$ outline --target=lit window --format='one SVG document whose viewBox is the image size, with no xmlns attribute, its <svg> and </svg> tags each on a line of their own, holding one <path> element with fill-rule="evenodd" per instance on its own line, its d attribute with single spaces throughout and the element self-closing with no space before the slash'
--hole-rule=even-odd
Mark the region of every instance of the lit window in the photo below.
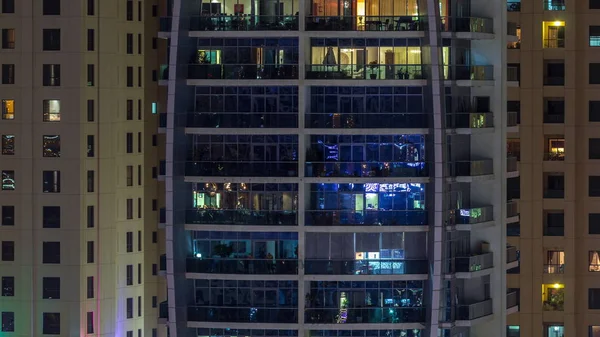
<svg viewBox="0 0 600 337">
<path fill-rule="evenodd" d="M 543 48 L 565 48 L 565 21 L 543 21 Z"/>
<path fill-rule="evenodd" d="M 564 337 L 564 326 L 560 325 L 551 325 L 547 326 L 547 332 L 546 336 L 551 337 Z"/>
<path fill-rule="evenodd" d="M 10 120 L 14 119 L 14 100 L 10 99 L 4 99 L 1 101 L 2 105 L 2 119 L 6 120 Z"/>
<path fill-rule="evenodd" d="M 43 157 L 60 157 L 60 148 L 61 144 L 59 135 L 44 135 L 43 138 Z"/>
<path fill-rule="evenodd" d="M 1 145 L 2 155 L 14 155 L 15 153 L 15 136 L 13 135 L 2 135 Z"/>
<path fill-rule="evenodd" d="M 151 104 L 152 110 L 152 114 L 156 114 L 158 111 L 158 107 L 157 102 L 152 102 L 152 106 Z"/>
<path fill-rule="evenodd" d="M 15 190 L 15 171 L 9 170 L 11 171 L 2 171 L 2 190 Z"/>
<path fill-rule="evenodd" d="M 544 273 L 551 274 L 560 274 L 564 273 L 565 255 L 564 251 L 547 251 L 547 255 L 546 262 L 544 269 Z"/>
<path fill-rule="evenodd" d="M 516 34 L 518 41 L 516 42 L 509 42 L 507 46 L 508 49 L 520 49 L 521 39 L 521 29 L 519 25 L 516 30 Z"/>
<path fill-rule="evenodd" d="M 60 113 L 60 100 L 44 100 L 43 103 L 43 121 L 46 122 L 56 122 L 60 121 L 61 118 Z"/>
<path fill-rule="evenodd" d="M 542 291 L 543 311 L 564 311 L 564 292 L 565 288 L 564 284 L 554 283 L 556 284 L 542 284 Z"/>
<path fill-rule="evenodd" d="M 564 138 L 559 138 L 561 139 L 549 139 L 548 142 L 549 155 L 551 159 L 556 160 L 564 160 L 565 153 L 564 144 Z"/>
<path fill-rule="evenodd" d="M 589 46 L 592 47 L 600 47 L 600 26 L 590 26 L 589 29 Z"/>
<path fill-rule="evenodd" d="M 592 272 L 600 272 L 600 251 L 589 251 L 589 271 Z"/>
</svg>

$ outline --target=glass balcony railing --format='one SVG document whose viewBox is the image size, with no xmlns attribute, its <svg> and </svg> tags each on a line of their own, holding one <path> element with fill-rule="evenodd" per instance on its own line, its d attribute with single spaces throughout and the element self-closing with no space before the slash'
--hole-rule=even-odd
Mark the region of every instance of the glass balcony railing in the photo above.
<svg viewBox="0 0 600 337">
<path fill-rule="evenodd" d="M 458 209 L 450 211 L 450 217 L 447 224 L 454 226 L 455 225 L 461 225 L 474 224 L 486 222 L 494 220 L 493 213 L 493 206 L 486 206 L 482 207 L 478 207 L 466 208 Z"/>
<path fill-rule="evenodd" d="M 482 160 L 461 161 L 457 161 L 448 163 L 448 168 L 450 175 L 454 177 L 463 176 L 475 176 L 488 175 L 493 174 L 493 159 L 480 159 Z"/>
<path fill-rule="evenodd" d="M 475 129 L 482 128 L 493 128 L 493 113 L 478 112 L 480 113 L 454 113 L 446 115 L 446 123 L 448 127 L 455 128 L 471 128 Z"/>
<path fill-rule="evenodd" d="M 306 65 L 306 79 L 351 79 L 390 80 L 419 80 L 427 78 L 427 67 L 419 64 L 405 64 L 401 65 L 397 64 L 337 64 L 330 65 L 316 64 Z"/>
<path fill-rule="evenodd" d="M 412 16 L 307 16 L 305 28 L 308 31 L 424 31 L 426 28 L 426 17 Z"/>
<path fill-rule="evenodd" d="M 507 293 L 506 298 L 506 309 L 511 308 L 519 305 L 519 295 L 517 291 L 511 291 Z"/>
<path fill-rule="evenodd" d="M 285 308 L 263 308 L 249 307 L 245 308 L 235 307 L 211 307 L 189 306 L 187 310 L 187 320 L 191 322 L 221 322 L 244 323 L 289 323 L 294 324 L 298 322 L 298 310 Z"/>
<path fill-rule="evenodd" d="M 514 217 L 519 215 L 518 202 L 512 201 L 510 202 L 508 202 L 506 206 L 506 214 L 507 218 L 509 218 Z"/>
<path fill-rule="evenodd" d="M 465 18 L 461 17 L 442 17 L 440 24 L 440 30 L 443 32 L 463 32 L 480 33 L 484 33 L 493 34 L 493 20 L 490 18 L 483 18 L 469 17 Z"/>
<path fill-rule="evenodd" d="M 456 315 L 456 320 L 472 320 L 483 317 L 493 314 L 493 310 L 492 299 L 488 299 L 481 302 L 476 303 L 467 305 L 461 305 L 457 306 Z"/>
<path fill-rule="evenodd" d="M 521 6 L 521 1 L 519 0 L 507 0 L 507 11 L 512 12 L 520 12 Z"/>
<path fill-rule="evenodd" d="M 241 15 L 227 15 L 226 14 L 213 16 L 195 16 L 190 18 L 189 27 L 189 31 L 287 31 L 293 31 L 298 30 L 298 17 L 294 15 L 251 15 L 247 14 Z"/>
<path fill-rule="evenodd" d="M 298 79 L 298 66 L 295 64 L 267 64 L 263 65 L 251 64 L 189 64 L 187 73 L 188 75 L 187 79 L 232 79 L 236 80 L 245 79 Z"/>
<path fill-rule="evenodd" d="M 517 261 L 518 259 L 518 255 L 516 247 L 512 246 L 507 246 L 506 249 L 506 259 L 507 263 L 511 263 Z"/>
<path fill-rule="evenodd" d="M 422 226 L 428 224 L 428 216 L 427 211 L 423 210 L 390 211 L 368 210 L 362 212 L 345 210 L 306 210 L 305 226 Z"/>
<path fill-rule="evenodd" d="M 263 274 L 296 275 L 298 272 L 298 259 L 241 259 L 219 258 L 195 258 L 191 257 L 186 260 L 186 271 L 189 273 L 204 273 L 227 274 L 250 274 L 255 275 Z"/>
<path fill-rule="evenodd" d="M 425 162 L 306 162 L 306 177 L 426 177 L 428 173 L 427 167 Z"/>
<path fill-rule="evenodd" d="M 519 112 L 511 111 L 510 110 L 507 114 L 507 127 L 513 127 L 518 125 L 519 119 Z"/>
<path fill-rule="evenodd" d="M 494 70 L 492 65 L 445 65 L 443 70 L 444 80 L 484 80 L 488 81 L 494 80 L 493 71 Z"/>
<path fill-rule="evenodd" d="M 193 128 L 298 128 L 298 112 L 274 112 L 270 113 L 266 112 L 220 112 L 216 113 L 212 112 L 190 112 L 177 119 L 178 125 Z"/>
<path fill-rule="evenodd" d="M 427 260 L 393 260 L 389 259 L 373 260 L 321 260 L 309 259 L 304 261 L 305 275 L 398 275 L 421 274 L 429 274 L 429 264 Z"/>
<path fill-rule="evenodd" d="M 365 323 L 420 323 L 425 322 L 425 308 L 421 307 L 387 307 L 383 308 L 366 308 L 344 309 L 335 308 L 327 309 L 319 309 L 307 308 L 305 311 L 305 323 L 314 324 L 322 324 Z"/>
<path fill-rule="evenodd" d="M 485 253 L 467 257 L 455 257 L 454 259 L 450 259 L 448 272 L 452 272 L 452 271 L 456 273 L 461 272 L 465 273 L 468 272 L 474 272 L 491 268 L 493 267 L 493 253 Z"/>
<path fill-rule="evenodd" d="M 222 161 L 218 162 L 185 162 L 185 176 L 214 176 L 263 177 L 296 177 L 298 173 L 298 162 L 255 162 Z"/>
<path fill-rule="evenodd" d="M 543 267 L 543 273 L 546 274 L 564 274 L 564 264 L 545 264 Z"/>
<path fill-rule="evenodd" d="M 162 32 L 170 32 L 172 28 L 172 18 L 170 17 L 160 17 L 159 22 L 159 31 Z"/>
<path fill-rule="evenodd" d="M 432 115 L 420 113 L 338 113 L 334 114 L 328 113 L 306 113 L 306 128 L 331 129 L 336 129 L 340 128 L 344 129 L 371 128 L 427 128 L 431 125 Z"/>
<path fill-rule="evenodd" d="M 212 224 L 237 225 L 262 225 L 285 226 L 297 226 L 297 216 L 296 211 L 266 211 L 244 210 L 187 210 L 185 214 L 185 224 L 212 225 Z"/>
<path fill-rule="evenodd" d="M 518 162 L 516 157 L 507 157 L 506 165 L 506 171 L 509 172 L 514 172 L 518 171 Z"/>
</svg>

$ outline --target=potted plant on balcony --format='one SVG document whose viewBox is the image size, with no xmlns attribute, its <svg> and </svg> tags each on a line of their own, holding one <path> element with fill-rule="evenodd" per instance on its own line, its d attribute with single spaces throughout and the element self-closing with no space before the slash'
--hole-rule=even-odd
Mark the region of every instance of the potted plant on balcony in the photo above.
<svg viewBox="0 0 600 337">
<path fill-rule="evenodd" d="M 377 79 L 378 65 L 378 61 L 376 60 L 369 62 L 370 74 L 370 79 Z"/>
</svg>

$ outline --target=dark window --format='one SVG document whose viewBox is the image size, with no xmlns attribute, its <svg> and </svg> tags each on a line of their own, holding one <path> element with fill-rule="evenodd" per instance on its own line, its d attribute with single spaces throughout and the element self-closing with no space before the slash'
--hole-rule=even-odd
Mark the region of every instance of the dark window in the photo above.
<svg viewBox="0 0 600 337">
<path fill-rule="evenodd" d="M 15 13 L 15 0 L 2 0 L 1 7 L 1 12 L 4 14 L 11 14 Z"/>
<path fill-rule="evenodd" d="M 565 103 L 564 98 L 544 98 L 544 123 L 553 123 L 551 124 L 560 123 L 564 123 L 565 113 Z"/>
<path fill-rule="evenodd" d="M 42 298 L 45 299 L 60 299 L 60 278 L 58 277 L 43 277 L 42 281 L 43 285 L 43 289 Z"/>
<path fill-rule="evenodd" d="M 131 0 L 127 0 L 126 3 L 126 20 L 129 21 L 133 21 L 133 1 Z"/>
<path fill-rule="evenodd" d="M 43 51 L 60 51 L 61 47 L 61 33 L 60 29 L 43 29 Z"/>
<path fill-rule="evenodd" d="M 152 70 L 152 81 L 156 82 L 158 79 L 157 80 L 158 75 L 157 70 Z"/>
<path fill-rule="evenodd" d="M 127 331 L 126 333 L 126 337 L 133 337 L 133 331 Z"/>
<path fill-rule="evenodd" d="M 95 33 L 94 29 L 88 29 L 87 32 L 87 50 L 90 51 L 94 51 L 95 47 Z"/>
<path fill-rule="evenodd" d="M 133 265 L 127 265 L 126 268 L 126 285 L 128 286 L 133 285 Z"/>
<path fill-rule="evenodd" d="M 138 215 L 137 215 L 141 220 L 142 216 L 142 199 L 140 198 L 138 198 L 138 206 L 137 204 Z M 140 249 L 141 251 L 141 248 Z"/>
<path fill-rule="evenodd" d="M 155 264 L 152 264 L 152 275 L 155 276 L 157 275 L 157 271 L 158 267 L 157 264 L 153 263 Z"/>
<path fill-rule="evenodd" d="M 126 168 L 126 186 L 133 186 L 133 166 L 129 165 Z"/>
<path fill-rule="evenodd" d="M 43 228 L 60 228 L 61 222 L 61 208 L 58 206 L 43 206 Z"/>
<path fill-rule="evenodd" d="M 589 101 L 589 105 L 588 109 L 589 113 L 589 121 L 592 122 L 600 122 L 600 101 Z"/>
<path fill-rule="evenodd" d="M 140 1 L 138 1 L 138 21 L 142 22 L 142 2 Z"/>
<path fill-rule="evenodd" d="M 129 252 L 133 252 L 133 232 L 126 232 L 126 252 L 131 253 Z"/>
<path fill-rule="evenodd" d="M 2 64 L 2 70 L 1 68 L 2 74 L 2 84 L 15 84 L 15 64 Z"/>
<path fill-rule="evenodd" d="M 142 169 L 141 165 L 138 165 L 137 172 L 137 182 L 138 186 L 141 186 L 142 184 Z"/>
<path fill-rule="evenodd" d="M 60 86 L 61 68 L 60 64 L 44 64 L 43 67 L 42 82 L 43 86 Z"/>
<path fill-rule="evenodd" d="M 133 199 L 127 199 L 126 202 L 126 215 L 127 219 L 133 219 Z"/>
<path fill-rule="evenodd" d="M 3 28 L 2 31 L 2 49 L 15 49 L 15 40 L 16 38 L 15 29 L 11 28 Z"/>
<path fill-rule="evenodd" d="M 1 171 L 2 179 L 2 190 L 15 190 L 15 171 L 11 170 L 3 170 Z"/>
<path fill-rule="evenodd" d="M 60 335 L 60 313 L 43 313 L 43 334 L 54 335 Z"/>
<path fill-rule="evenodd" d="M 588 146 L 589 154 L 589 159 L 600 159 L 600 138 L 591 138 L 590 137 Z"/>
<path fill-rule="evenodd" d="M 87 312 L 86 316 L 87 334 L 93 334 L 94 332 L 94 313 L 92 312 Z"/>
<path fill-rule="evenodd" d="M 549 212 L 545 214 L 545 220 L 543 236 L 564 236 L 564 213 L 557 211 L 555 212 Z"/>
<path fill-rule="evenodd" d="M 600 0 L 589 0 L 589 9 L 600 9 Z"/>
<path fill-rule="evenodd" d="M 88 170 L 87 173 L 87 192 L 94 192 L 95 180 L 95 175 L 93 170 Z"/>
<path fill-rule="evenodd" d="M 94 0 L 87 0 L 87 15 L 91 16 L 95 15 L 95 4 Z"/>
<path fill-rule="evenodd" d="M 142 151 L 142 133 L 140 132 L 138 132 L 137 137 L 137 149 L 138 153 L 141 153 Z"/>
<path fill-rule="evenodd" d="M 87 100 L 87 121 L 89 122 L 93 122 L 94 120 L 94 100 Z"/>
<path fill-rule="evenodd" d="M 14 261 L 15 259 L 15 245 L 14 241 L 2 241 L 1 244 L 1 260 L 4 261 Z"/>
<path fill-rule="evenodd" d="M 157 135 L 153 134 L 155 135 L 152 135 L 152 146 L 157 146 Z"/>
<path fill-rule="evenodd" d="M 158 15 L 158 6 L 156 5 L 152 5 L 152 15 L 153 17 L 157 17 Z"/>
<path fill-rule="evenodd" d="M 592 47 L 600 47 L 600 26 L 589 26 L 589 46 Z"/>
<path fill-rule="evenodd" d="M 87 67 L 87 86 L 94 86 L 95 84 L 95 69 L 94 64 L 88 64 Z"/>
<path fill-rule="evenodd" d="M 127 298 L 126 301 L 126 318 L 128 319 L 133 318 L 133 298 Z"/>
<path fill-rule="evenodd" d="M 134 106 L 134 102 L 132 99 L 128 99 L 126 102 L 126 119 L 129 120 L 133 120 Z"/>
<path fill-rule="evenodd" d="M 133 153 L 133 133 L 126 133 L 126 153 Z"/>
<path fill-rule="evenodd" d="M 137 44 L 138 54 L 141 55 L 142 53 L 142 34 L 138 34 L 137 37 Z"/>
<path fill-rule="evenodd" d="M 588 309 L 590 309 L 595 310 L 600 309 L 600 288 L 591 288 L 589 289 L 588 290 Z"/>
<path fill-rule="evenodd" d="M 43 171 L 43 192 L 46 193 L 60 193 L 61 188 L 60 185 L 61 179 L 60 171 Z"/>
<path fill-rule="evenodd" d="M 589 84 L 600 84 L 600 63 L 590 63 L 589 66 Z"/>
<path fill-rule="evenodd" d="M 137 269 L 138 277 L 138 284 L 142 284 L 142 264 L 138 263 Z"/>
<path fill-rule="evenodd" d="M 142 231 L 138 231 L 137 240 L 138 238 L 138 251 L 142 252 Z M 140 200 L 142 199 L 137 199 Z M 139 204 L 138 206 L 140 206 Z"/>
<path fill-rule="evenodd" d="M 1 154 L 4 155 L 14 155 L 15 153 L 15 135 L 1 135 L 1 145 L 0 143 L 1 149 Z"/>
<path fill-rule="evenodd" d="M 87 263 L 94 263 L 95 259 L 95 248 L 94 241 L 87 241 L 87 252 L 86 259 Z"/>
<path fill-rule="evenodd" d="M 150 337 L 156 337 L 158 336 L 157 332 L 157 328 L 152 328 L 152 336 Z"/>
<path fill-rule="evenodd" d="M 87 208 L 87 227 L 89 228 L 93 228 L 94 226 L 94 206 L 92 205 L 88 205 Z"/>
<path fill-rule="evenodd" d="M 126 86 L 129 87 L 133 87 L 133 81 L 134 83 L 133 74 L 133 67 L 129 66 L 127 67 L 126 68 Z"/>
<path fill-rule="evenodd" d="M 589 192 L 589 197 L 600 197 L 600 176 L 589 176 L 588 186 Z"/>
<path fill-rule="evenodd" d="M 10 276 L 3 276 L 1 279 L 1 296 L 8 297 L 13 297 L 15 294 L 15 284 L 14 277 Z"/>
<path fill-rule="evenodd" d="M 15 207 L 13 206 L 5 205 L 1 207 L 2 214 L 0 215 L 2 216 L 0 225 L 3 226 L 14 226 L 15 222 Z"/>
<path fill-rule="evenodd" d="M 152 243 L 157 243 L 157 233 L 158 232 L 154 231 L 152 233 Z"/>
<path fill-rule="evenodd" d="M 94 157 L 95 155 L 95 140 L 94 135 L 87 135 L 87 157 Z"/>
<path fill-rule="evenodd" d="M 159 38 L 152 38 L 152 49 L 157 49 L 158 39 Z"/>
<path fill-rule="evenodd" d="M 43 0 L 43 15 L 60 15 L 61 10 L 60 6 L 61 4 L 60 0 Z"/>
<path fill-rule="evenodd" d="M 60 242 L 43 242 L 42 258 L 42 262 L 45 264 L 60 264 L 61 257 L 60 248 Z"/>
<path fill-rule="evenodd" d="M 563 86 L 565 81 L 565 68 L 564 61 L 560 61 L 546 60 L 544 70 L 544 86 Z"/>
<path fill-rule="evenodd" d="M 138 307 L 138 317 L 141 317 L 142 315 L 142 297 L 140 296 L 139 295 L 137 299 Z M 141 335 L 141 330 L 138 330 L 138 335 Z"/>
<path fill-rule="evenodd" d="M 129 54 L 133 54 L 133 34 L 129 33 L 127 33 L 126 36 L 126 53 Z"/>
<path fill-rule="evenodd" d="M 92 276 L 88 276 L 87 279 L 87 298 L 90 299 L 94 298 L 94 277 Z"/>
<path fill-rule="evenodd" d="M 157 296 L 152 296 L 152 308 L 156 308 L 157 306 Z"/>
<path fill-rule="evenodd" d="M 140 99 L 138 99 L 137 106 L 137 110 L 138 120 L 142 120 L 142 100 Z"/>
<path fill-rule="evenodd" d="M 15 320 L 14 316 L 14 312 L 3 312 L 5 311 L 1 312 L 1 331 L 4 332 L 14 332 L 14 320 Z"/>
<path fill-rule="evenodd" d="M 138 67 L 138 87 L 142 87 L 142 67 Z"/>
<path fill-rule="evenodd" d="M 142 329 L 138 329 L 137 332 L 138 330 L 138 337 L 142 337 Z M 140 297 L 137 298 L 140 299 Z M 138 315 L 141 316 L 141 314 Z"/>
</svg>

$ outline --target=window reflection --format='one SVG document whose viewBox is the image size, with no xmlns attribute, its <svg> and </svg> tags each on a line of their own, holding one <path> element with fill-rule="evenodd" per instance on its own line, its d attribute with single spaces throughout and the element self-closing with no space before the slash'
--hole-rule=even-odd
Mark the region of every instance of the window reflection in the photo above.
<svg viewBox="0 0 600 337">
<path fill-rule="evenodd" d="M 283 259 L 297 259 L 297 247 L 298 237 L 297 233 L 257 232 L 214 232 L 193 231 L 193 243 L 194 255 L 198 258 L 216 258 L 255 259 L 265 259 L 270 260 L 282 258 Z"/>
</svg>

